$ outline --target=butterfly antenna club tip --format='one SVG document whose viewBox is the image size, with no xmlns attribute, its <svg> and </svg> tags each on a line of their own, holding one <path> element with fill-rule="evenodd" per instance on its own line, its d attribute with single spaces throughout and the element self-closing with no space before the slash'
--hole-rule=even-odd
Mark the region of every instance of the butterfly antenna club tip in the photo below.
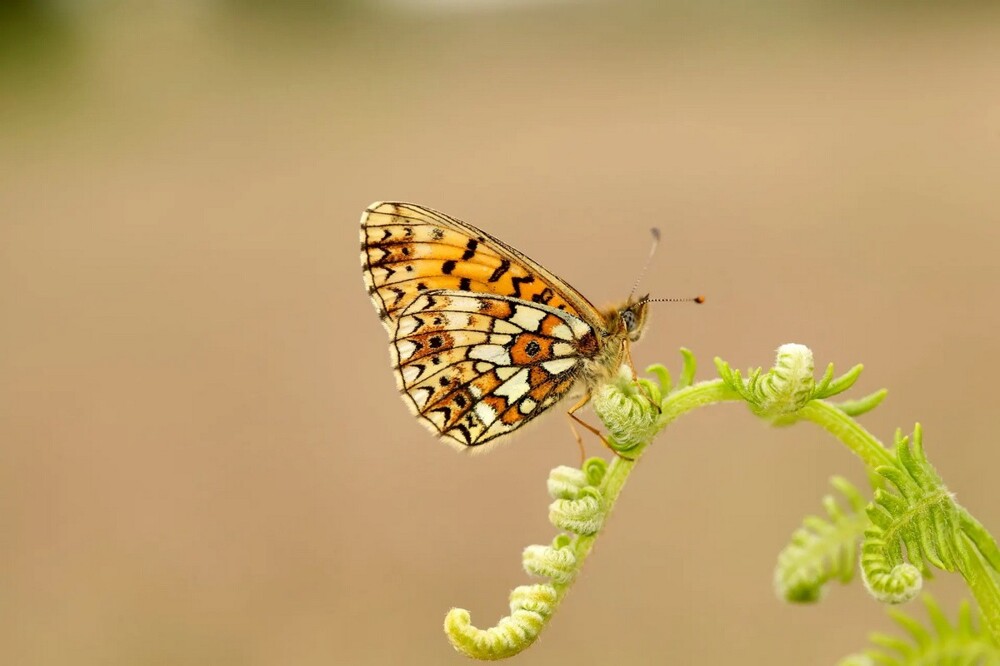
<svg viewBox="0 0 1000 666">
<path fill-rule="evenodd" d="M 661 234 L 659 229 L 654 227 L 650 230 L 653 238 L 653 242 L 646 260 L 641 268 L 629 294 L 629 301 L 631 299 L 648 269 L 655 254 L 660 241 Z"/>
</svg>

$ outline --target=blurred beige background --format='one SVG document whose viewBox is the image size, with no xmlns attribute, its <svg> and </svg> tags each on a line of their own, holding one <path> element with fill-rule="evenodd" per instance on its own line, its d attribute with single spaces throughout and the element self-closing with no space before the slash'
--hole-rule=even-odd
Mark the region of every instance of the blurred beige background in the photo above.
<svg viewBox="0 0 1000 666">
<path fill-rule="evenodd" d="M 706 306 L 658 306 L 635 361 L 677 363 L 677 347 L 691 347 L 709 379 L 715 354 L 738 366 L 767 365 L 781 342 L 808 343 L 821 363 L 867 364 L 854 396 L 887 386 L 891 397 L 863 422 L 880 437 L 922 421 L 929 455 L 961 502 L 998 535 L 1000 510 L 988 471 L 1000 463 L 994 430 L 1000 193 L 1000 15 L 978 4 L 869 11 L 860 3 L 775 3 L 733 10 L 717 5 L 559 2 L 208 3 L 15 3 L 2 17 L 0 100 L 0 662 L 7 664 L 174 664 L 197 665 L 463 664 L 440 630 L 448 607 L 465 606 L 484 627 L 504 613 L 509 589 L 524 582 L 520 549 L 551 538 L 544 481 L 550 467 L 577 460 L 565 419 L 555 415 L 488 457 L 463 457 L 429 437 L 396 396 L 384 335 L 363 289 L 357 255 L 357 217 L 373 199 L 423 202 L 486 228 L 562 275 L 597 303 L 624 297 L 647 250 L 648 226 L 661 226 L 666 241 L 644 284 L 656 296 L 708 295 Z M 699 412 L 668 429 L 637 469 L 584 574 L 539 643 L 518 659 L 520 664 L 828 664 L 865 646 L 868 631 L 893 629 L 857 581 L 813 607 L 790 607 L 770 589 L 774 558 L 805 514 L 818 512 L 831 473 L 865 483 L 860 463 L 814 426 L 769 430 L 737 405 Z M 953 617 L 962 582 L 942 574 L 931 585 Z"/>
</svg>

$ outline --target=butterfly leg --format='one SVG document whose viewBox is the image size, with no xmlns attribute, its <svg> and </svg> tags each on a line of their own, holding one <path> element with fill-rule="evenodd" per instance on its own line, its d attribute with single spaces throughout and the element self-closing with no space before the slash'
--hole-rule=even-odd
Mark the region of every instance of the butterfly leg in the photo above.
<svg viewBox="0 0 1000 666">
<path fill-rule="evenodd" d="M 626 361 L 631 371 L 632 381 L 636 382 L 638 377 L 631 354 L 630 346 L 627 340 L 622 342 L 623 354 Z"/>
<path fill-rule="evenodd" d="M 580 419 L 575 413 L 577 411 L 588 403 L 591 397 L 589 391 L 572 407 L 566 412 L 570 420 L 570 427 L 577 441 L 581 454 L 581 466 L 585 460 L 585 452 L 582 437 L 573 425 L 573 420 L 595 435 L 601 440 L 602 444 L 614 453 L 619 457 L 632 462 L 634 459 L 625 456 L 613 448 L 600 431 L 600 430 Z"/>
</svg>

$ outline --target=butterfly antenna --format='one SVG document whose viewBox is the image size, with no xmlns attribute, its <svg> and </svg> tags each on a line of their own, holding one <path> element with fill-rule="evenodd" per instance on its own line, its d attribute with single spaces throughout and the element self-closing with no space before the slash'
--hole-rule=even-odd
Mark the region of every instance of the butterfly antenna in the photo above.
<svg viewBox="0 0 1000 666">
<path fill-rule="evenodd" d="M 698 304 L 704 303 L 706 299 L 702 294 L 695 297 L 679 298 L 657 298 L 653 299 L 647 298 L 639 302 L 639 304 L 645 303 L 662 302 L 690 302 Z"/>
<path fill-rule="evenodd" d="M 631 301 L 631 299 L 648 269 L 652 259 L 654 256 L 659 244 L 661 236 L 660 230 L 655 227 L 650 230 L 653 238 L 653 242 L 648 256 L 633 285 L 628 297 L 628 301 Z"/>
</svg>

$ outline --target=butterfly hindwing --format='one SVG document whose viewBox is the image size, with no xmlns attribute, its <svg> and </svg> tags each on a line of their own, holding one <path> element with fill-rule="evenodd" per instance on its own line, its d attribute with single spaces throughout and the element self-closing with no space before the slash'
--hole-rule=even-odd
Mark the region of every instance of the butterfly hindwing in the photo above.
<svg viewBox="0 0 1000 666">
<path fill-rule="evenodd" d="M 564 397 L 577 380 L 582 360 L 595 350 L 594 332 L 586 322 L 568 312 L 537 303 L 508 297 L 451 290 L 437 290 L 419 294 L 396 318 L 392 352 L 398 386 L 413 410 L 427 426 L 446 440 L 463 448 L 479 446 L 517 429 Z"/>
</svg>

